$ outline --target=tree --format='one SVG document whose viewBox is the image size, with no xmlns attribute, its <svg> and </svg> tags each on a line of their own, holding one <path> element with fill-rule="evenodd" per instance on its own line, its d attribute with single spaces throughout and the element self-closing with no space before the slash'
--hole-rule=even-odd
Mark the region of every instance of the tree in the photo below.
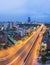
<svg viewBox="0 0 50 65">
<path fill-rule="evenodd" d="M 42 63 L 46 63 L 46 56 L 42 55 L 41 59 Z"/>
</svg>

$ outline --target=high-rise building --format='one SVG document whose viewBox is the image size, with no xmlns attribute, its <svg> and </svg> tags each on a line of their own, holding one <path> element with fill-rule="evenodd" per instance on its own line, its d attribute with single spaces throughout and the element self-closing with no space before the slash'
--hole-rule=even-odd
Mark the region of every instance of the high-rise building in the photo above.
<svg viewBox="0 0 50 65">
<path fill-rule="evenodd" d="M 28 22 L 32 21 L 31 20 L 29 16 L 28 18 Z"/>
<path fill-rule="evenodd" d="M 12 22 L 8 22 L 8 28 L 12 29 L 14 23 Z"/>
</svg>

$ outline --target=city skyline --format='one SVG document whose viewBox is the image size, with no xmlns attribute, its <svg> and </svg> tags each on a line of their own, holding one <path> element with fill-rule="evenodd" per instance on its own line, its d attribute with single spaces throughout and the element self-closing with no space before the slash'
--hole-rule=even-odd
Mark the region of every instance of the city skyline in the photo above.
<svg viewBox="0 0 50 65">
<path fill-rule="evenodd" d="M 1 0 L 3 1 L 0 0 L 0 21 L 27 21 L 27 17 L 31 17 L 31 21 L 37 20 L 36 21 L 48 22 L 49 24 L 50 20 L 50 0 L 30 0 L 32 1 L 26 0 L 3 0 L 5 1 Z"/>
</svg>

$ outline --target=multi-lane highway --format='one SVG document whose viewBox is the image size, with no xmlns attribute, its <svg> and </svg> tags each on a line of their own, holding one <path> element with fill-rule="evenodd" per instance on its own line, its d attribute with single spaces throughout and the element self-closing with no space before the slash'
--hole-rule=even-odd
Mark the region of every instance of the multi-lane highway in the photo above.
<svg viewBox="0 0 50 65">
<path fill-rule="evenodd" d="M 2 61 L 0 61 L 0 65 L 23 65 L 30 53 L 36 42 L 40 33 L 44 27 L 43 23 L 36 31 L 35 34 L 30 38 L 32 39 L 30 39 L 17 51 L 16 52 L 14 55 Z M 34 49 L 35 49 L 35 48 L 34 47 Z"/>
<path fill-rule="evenodd" d="M 43 36 L 44 33 L 41 33 L 46 31 L 41 30 L 43 31 L 39 33 L 42 35 L 40 36 L 39 36 L 37 40 L 31 50 L 30 53 L 25 62 L 24 65 L 38 65 L 40 64 L 36 61 L 39 59 L 37 59 L 39 52 L 41 44 L 41 43 Z"/>
</svg>

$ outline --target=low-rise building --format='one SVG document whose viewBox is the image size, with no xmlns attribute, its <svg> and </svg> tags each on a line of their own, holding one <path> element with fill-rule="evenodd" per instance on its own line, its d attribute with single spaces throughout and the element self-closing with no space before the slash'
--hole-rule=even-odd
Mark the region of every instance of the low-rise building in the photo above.
<svg viewBox="0 0 50 65">
<path fill-rule="evenodd" d="M 26 34 L 30 34 L 32 31 L 33 30 L 29 28 L 26 30 Z"/>
<path fill-rule="evenodd" d="M 47 49 L 50 49 L 50 39 L 48 39 L 47 44 Z"/>
<path fill-rule="evenodd" d="M 17 32 L 21 37 L 24 37 L 26 34 L 26 30 L 22 28 L 19 28 Z"/>
</svg>

